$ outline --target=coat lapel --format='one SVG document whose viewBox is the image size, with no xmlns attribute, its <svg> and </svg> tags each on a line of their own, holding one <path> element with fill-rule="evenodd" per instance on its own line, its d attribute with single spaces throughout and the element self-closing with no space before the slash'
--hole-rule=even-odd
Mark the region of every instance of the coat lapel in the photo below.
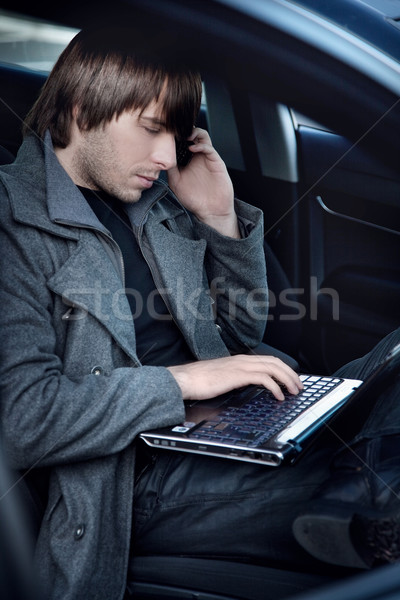
<svg viewBox="0 0 400 600">
<path fill-rule="evenodd" d="M 134 325 L 128 301 L 125 295 L 122 281 L 104 244 L 93 233 L 83 230 L 76 248 L 64 264 L 49 280 L 48 285 L 53 291 L 61 296 L 67 305 L 76 306 L 84 311 L 82 319 L 87 312 L 100 321 L 118 343 L 131 358 L 137 362 Z"/>
<path fill-rule="evenodd" d="M 228 353 L 214 324 L 211 298 L 208 292 L 208 283 L 206 279 L 204 267 L 204 257 L 207 243 L 203 239 L 195 240 L 183 237 L 172 232 L 161 222 L 154 222 L 155 218 L 150 215 L 145 227 L 143 239 L 143 252 L 153 271 L 155 278 L 161 278 L 156 283 L 165 298 L 170 311 L 180 328 L 196 357 L 202 359 L 214 357 L 217 348 L 220 354 Z"/>
</svg>

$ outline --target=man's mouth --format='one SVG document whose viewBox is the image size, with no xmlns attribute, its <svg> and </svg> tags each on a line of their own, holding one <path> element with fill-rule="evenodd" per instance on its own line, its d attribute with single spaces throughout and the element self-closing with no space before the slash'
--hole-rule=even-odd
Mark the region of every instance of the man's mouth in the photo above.
<svg viewBox="0 0 400 600">
<path fill-rule="evenodd" d="M 150 188 L 156 180 L 158 178 L 154 177 L 140 175 L 136 175 L 140 182 L 143 188 Z"/>
</svg>

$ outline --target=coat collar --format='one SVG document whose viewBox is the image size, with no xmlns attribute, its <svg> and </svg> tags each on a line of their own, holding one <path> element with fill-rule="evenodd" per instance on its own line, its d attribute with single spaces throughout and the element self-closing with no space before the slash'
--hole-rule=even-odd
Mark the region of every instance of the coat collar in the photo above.
<svg viewBox="0 0 400 600">
<path fill-rule="evenodd" d="M 49 213 L 47 204 L 46 193 L 45 153 L 47 145 L 32 134 L 25 139 L 20 148 L 16 160 L 10 165 L 4 166 L 1 170 L 1 178 L 8 192 L 12 213 L 17 222 L 32 226 L 71 239 L 77 239 L 78 234 L 49 220 Z M 63 181 L 67 174 L 63 171 Z"/>
</svg>

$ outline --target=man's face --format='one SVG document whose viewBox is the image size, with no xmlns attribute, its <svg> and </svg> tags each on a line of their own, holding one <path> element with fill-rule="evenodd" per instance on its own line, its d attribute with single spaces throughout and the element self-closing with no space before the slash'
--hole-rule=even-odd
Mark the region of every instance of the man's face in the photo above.
<svg viewBox="0 0 400 600">
<path fill-rule="evenodd" d="M 88 131 L 79 131 L 72 145 L 73 151 L 68 171 L 76 184 L 96 190 L 102 190 L 128 203 L 139 201 L 143 191 L 150 188 L 162 170 L 167 170 L 176 165 L 176 151 L 174 134 L 165 130 L 160 103 L 153 102 L 141 114 L 141 110 L 125 112 L 105 125 Z"/>
</svg>

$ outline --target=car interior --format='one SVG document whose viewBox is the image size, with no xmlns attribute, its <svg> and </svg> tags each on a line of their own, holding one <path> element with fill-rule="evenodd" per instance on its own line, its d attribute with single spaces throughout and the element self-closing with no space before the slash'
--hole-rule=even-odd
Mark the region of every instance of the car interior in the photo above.
<svg viewBox="0 0 400 600">
<path fill-rule="evenodd" d="M 242 85 L 213 71 L 204 74 L 204 100 L 197 124 L 208 129 L 216 148 L 226 162 L 237 197 L 262 209 L 265 221 L 265 252 L 271 305 L 263 342 L 294 359 L 300 371 L 331 374 L 343 364 L 366 353 L 399 323 L 400 289 L 400 219 L 399 215 L 400 171 L 392 165 L 387 166 L 368 154 L 354 142 L 278 99 Z M 385 573 L 375 572 L 361 578 L 353 572 L 321 566 L 321 573 L 311 575 L 283 569 L 280 565 L 256 565 L 229 561 L 182 557 L 137 556 L 134 575 L 136 596 L 139 600 L 191 598 L 202 600 L 265 600 L 279 598 L 306 600 L 329 600 L 338 598 L 389 599 L 400 584 L 400 573 L 398 567 L 385 568 Z M 21 142 L 21 123 L 35 100 L 46 78 L 46 73 L 0 62 L 0 164 L 12 163 Z M 21 598 L 9 583 L 10 598 Z M 344 581 L 330 585 L 339 578 Z"/>
<path fill-rule="evenodd" d="M 224 158 L 233 182 L 236 196 L 263 210 L 265 223 L 265 249 L 270 295 L 269 315 L 264 338 L 266 344 L 292 357 L 303 371 L 330 374 L 342 365 L 366 353 L 381 339 L 398 325 L 400 298 L 400 268 L 398 259 L 400 243 L 400 220 L 398 210 L 400 187 L 399 172 L 375 162 L 345 138 L 306 119 L 285 105 L 242 90 L 232 89 L 223 81 L 211 76 L 204 81 L 206 103 L 202 107 L 197 124 L 209 130 L 215 147 Z M 46 78 L 44 73 L 26 70 L 21 67 L 2 64 L 0 68 L 2 99 L 0 106 L 0 158 L 3 164 L 13 159 L 21 142 L 21 122 L 36 98 Z"/>
</svg>

